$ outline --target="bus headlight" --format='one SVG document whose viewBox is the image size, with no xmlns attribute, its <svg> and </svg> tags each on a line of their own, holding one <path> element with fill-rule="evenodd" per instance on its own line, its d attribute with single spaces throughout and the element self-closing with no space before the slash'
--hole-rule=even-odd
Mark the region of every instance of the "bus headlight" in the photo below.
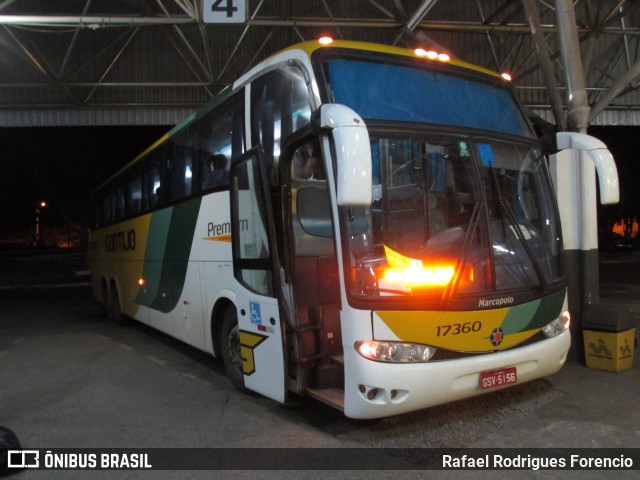
<svg viewBox="0 0 640 480">
<path fill-rule="evenodd" d="M 564 311 L 562 314 L 550 323 L 542 328 L 543 333 L 549 338 L 554 337 L 564 332 L 569 329 L 570 325 L 570 315 L 569 311 Z"/>
<path fill-rule="evenodd" d="M 417 363 L 429 361 L 436 351 L 435 347 L 419 344 L 388 341 L 377 341 L 369 340 L 367 341 L 360 341 L 355 343 L 355 349 L 359 354 L 368 359 L 376 361 L 394 363 Z"/>
</svg>

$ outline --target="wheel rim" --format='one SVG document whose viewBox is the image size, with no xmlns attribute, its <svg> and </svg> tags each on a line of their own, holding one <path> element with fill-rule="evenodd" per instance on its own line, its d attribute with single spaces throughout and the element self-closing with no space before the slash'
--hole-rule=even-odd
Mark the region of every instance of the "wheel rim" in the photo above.
<svg viewBox="0 0 640 480">
<path fill-rule="evenodd" d="M 242 360 L 240 343 L 239 338 L 239 328 L 237 324 L 230 329 L 228 334 L 226 343 L 227 345 L 227 351 L 231 362 L 233 366 L 238 372 L 242 373 Z"/>
</svg>

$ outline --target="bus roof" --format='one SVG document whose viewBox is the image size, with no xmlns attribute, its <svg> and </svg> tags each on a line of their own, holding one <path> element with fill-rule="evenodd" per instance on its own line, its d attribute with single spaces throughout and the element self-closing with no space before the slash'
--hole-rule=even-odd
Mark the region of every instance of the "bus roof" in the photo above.
<svg viewBox="0 0 640 480">
<path fill-rule="evenodd" d="M 430 57 L 423 54 L 431 52 L 437 53 L 445 53 L 450 58 L 445 62 L 455 66 L 495 77 L 502 78 L 501 74 L 491 70 L 457 59 L 447 52 L 436 52 L 418 47 L 414 49 L 367 42 L 339 40 L 331 40 L 330 43 L 323 43 L 319 40 L 314 40 L 292 45 L 283 50 L 283 52 L 295 49 L 303 50 L 310 56 L 315 52 L 324 48 L 332 48 L 369 51 L 409 57 L 413 58 L 422 57 L 429 61 Z"/>
</svg>

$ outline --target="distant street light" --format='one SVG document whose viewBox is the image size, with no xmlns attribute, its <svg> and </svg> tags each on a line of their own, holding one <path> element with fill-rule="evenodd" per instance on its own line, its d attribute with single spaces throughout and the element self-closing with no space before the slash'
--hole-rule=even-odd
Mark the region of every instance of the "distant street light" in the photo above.
<svg viewBox="0 0 640 480">
<path fill-rule="evenodd" d="M 38 205 L 35 211 L 35 234 L 33 244 L 34 248 L 35 247 L 39 246 L 40 240 L 40 214 L 43 208 L 45 208 L 47 205 L 45 201 L 41 201 Z"/>
</svg>

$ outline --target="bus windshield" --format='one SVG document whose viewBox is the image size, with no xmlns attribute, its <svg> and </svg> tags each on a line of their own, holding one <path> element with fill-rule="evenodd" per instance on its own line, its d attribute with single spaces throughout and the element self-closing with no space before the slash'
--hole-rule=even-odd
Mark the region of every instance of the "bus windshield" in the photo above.
<svg viewBox="0 0 640 480">
<path fill-rule="evenodd" d="M 382 120 L 415 122 L 480 129 L 510 134 L 533 137 L 531 130 L 509 89 L 497 87 L 498 82 L 491 84 L 426 69 L 424 61 L 413 64 L 398 64 L 342 59 L 328 59 L 325 64 L 325 77 L 328 83 L 329 101 L 346 105 L 355 111 L 366 120 Z"/>
<path fill-rule="evenodd" d="M 537 294 L 555 284 L 562 278 L 560 228 L 544 157 L 534 146 L 493 139 L 445 134 L 401 135 L 372 131 L 373 183 L 373 202 L 370 208 L 345 209 L 351 273 L 351 293 L 357 297 L 432 296 L 435 301 L 452 300 L 458 295 L 467 294 L 485 296 L 521 290 Z"/>
<path fill-rule="evenodd" d="M 417 296 L 421 302 L 433 300 L 432 307 L 446 303 L 450 309 L 453 301 L 502 295 L 518 295 L 516 302 L 530 300 L 541 293 L 562 288 L 561 237 L 557 210 L 545 160 L 537 146 L 534 134 L 510 90 L 494 78 L 451 69 L 445 73 L 440 64 L 412 59 L 361 57 L 355 52 L 341 53 L 334 51 L 321 58 L 325 91 L 328 101 L 346 105 L 363 117 L 369 128 L 373 164 L 372 207 L 343 209 L 343 216 L 349 250 L 347 279 L 352 298 L 394 300 Z"/>
</svg>

